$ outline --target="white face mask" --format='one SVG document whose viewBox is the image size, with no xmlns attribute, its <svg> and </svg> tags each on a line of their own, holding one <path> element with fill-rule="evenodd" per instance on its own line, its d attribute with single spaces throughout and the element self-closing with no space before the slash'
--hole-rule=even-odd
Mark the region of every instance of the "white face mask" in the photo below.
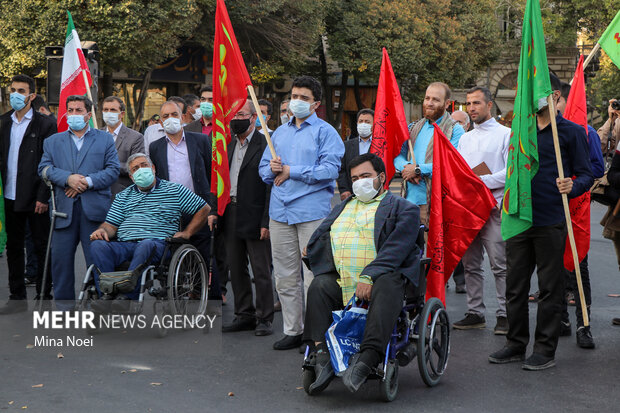
<svg viewBox="0 0 620 413">
<path fill-rule="evenodd" d="M 107 125 L 111 127 L 115 126 L 117 125 L 119 121 L 120 115 L 119 113 L 111 112 L 103 112 L 103 119 L 106 124 Z"/>
<path fill-rule="evenodd" d="M 358 123 L 357 125 L 357 129 L 358 133 L 362 138 L 366 138 L 370 136 L 372 132 L 372 125 L 367 123 Z"/>
<path fill-rule="evenodd" d="M 359 179 L 353 183 L 352 188 L 353 192 L 358 200 L 365 203 L 371 201 L 377 194 L 380 191 L 374 187 L 374 180 L 378 178 L 378 176 L 374 178 L 365 178 Z"/>
<path fill-rule="evenodd" d="M 163 126 L 165 131 L 166 132 L 173 135 L 177 133 L 181 130 L 181 120 L 178 118 L 170 117 L 163 122 Z"/>
<path fill-rule="evenodd" d="M 199 120 L 202 116 L 202 112 L 200 108 L 197 108 L 193 114 L 192 115 L 194 120 Z"/>
<path fill-rule="evenodd" d="M 285 124 L 289 122 L 289 120 L 290 120 L 288 115 L 286 114 L 284 114 L 280 116 L 281 124 Z"/>
</svg>

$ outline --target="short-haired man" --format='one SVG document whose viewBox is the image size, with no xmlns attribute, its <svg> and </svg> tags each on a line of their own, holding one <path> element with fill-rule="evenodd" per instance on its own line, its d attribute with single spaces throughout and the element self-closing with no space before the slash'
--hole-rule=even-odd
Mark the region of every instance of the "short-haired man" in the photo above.
<svg viewBox="0 0 620 413">
<path fill-rule="evenodd" d="M 200 97 L 200 108 L 202 116 L 200 120 L 202 128 L 201 133 L 211 136 L 212 131 L 213 99 L 213 95 L 212 86 L 205 86 L 200 89 L 199 95 Z"/>
<path fill-rule="evenodd" d="M 111 202 L 111 185 L 118 180 L 120 165 L 112 136 L 106 132 L 90 128 L 89 123 L 91 116 L 92 102 L 84 96 L 72 95 L 66 101 L 68 130 L 51 136 L 44 141 L 43 148 L 44 152 L 38 168 L 39 175 L 50 180 L 54 186 L 58 211 L 67 214 L 66 218 L 57 217 L 53 237 L 51 259 L 51 270 L 56 306 L 58 310 L 71 310 L 75 307 L 74 270 L 74 262 L 77 245 L 81 242 L 87 266 L 92 264 L 89 236 L 105 218 Z"/>
<path fill-rule="evenodd" d="M 117 266 L 126 261 L 130 261 L 129 270 L 134 269 L 151 258 L 151 263 L 161 260 L 166 245 L 165 240 L 170 237 L 190 239 L 206 222 L 210 207 L 204 200 L 182 185 L 156 178 L 155 169 L 149 157 L 144 152 L 131 155 L 128 161 L 129 175 L 134 183 L 116 196 L 104 222 L 89 235 L 92 241 L 91 252 L 95 266 L 102 272 L 113 272 Z M 140 284 L 129 294 L 116 296 L 114 302 L 95 301 L 98 310 L 127 311 L 130 304 L 129 299 L 138 299 Z M 193 217 L 184 229 L 180 231 L 181 218 L 185 214 Z M 95 281 L 98 289 L 98 274 L 95 270 Z M 118 239 L 111 241 L 114 237 Z"/>
<path fill-rule="evenodd" d="M 336 130 L 326 122 L 318 118 L 315 112 L 320 105 L 322 92 L 320 83 L 312 77 L 302 75 L 293 81 L 289 109 L 294 117 L 275 131 L 272 137 L 277 157 L 273 159 L 269 147 L 265 150 L 260 163 L 259 172 L 264 182 L 273 186 L 270 203 L 270 233 L 272 241 L 272 255 L 276 287 L 282 307 L 284 338 L 274 344 L 274 349 L 281 350 L 299 347 L 302 343 L 304 296 L 313 277 L 311 271 L 304 271 L 302 286 L 301 265 L 301 252 L 305 247 L 311 235 L 329 213 L 334 192 L 334 181 L 338 176 L 344 145 Z"/>
<path fill-rule="evenodd" d="M 541 370 L 556 366 L 554 358 L 560 332 L 562 303 L 565 279 L 563 258 L 567 233 L 561 194 L 567 194 L 570 199 L 579 196 L 592 186 L 593 180 L 589 158 L 586 134 L 583 127 L 566 120 L 558 113 L 550 114 L 549 107 L 545 106 L 537 113 L 537 145 L 539 160 L 539 168 L 531 182 L 532 212 L 533 218 L 532 227 L 506 241 L 507 272 L 506 285 L 506 303 L 509 328 L 505 347 L 489 356 L 489 362 L 499 364 L 524 360 L 530 336 L 529 329 L 528 298 L 531 274 L 536 266 L 540 292 L 533 354 L 523 363 L 522 368 L 528 370 Z M 564 172 L 567 178 L 559 179 L 558 174 L 551 125 L 551 115 L 556 116 L 556 121 Z M 550 73 L 555 107 L 561 95 L 561 83 L 557 77 Z"/>
<path fill-rule="evenodd" d="M 597 132 L 600 138 L 601 143 L 601 147 L 605 162 L 610 164 L 616 148 L 618 144 L 618 136 L 620 136 L 620 109 L 615 109 L 613 107 L 620 108 L 620 102 L 615 99 L 609 100 L 608 113 L 608 120 L 599 128 Z"/>
<path fill-rule="evenodd" d="M 465 132 L 467 132 L 470 130 L 471 122 L 470 117 L 467 112 L 461 110 L 457 110 L 451 113 L 452 118 L 462 126 Z"/>
<path fill-rule="evenodd" d="M 352 392 L 357 391 L 371 372 L 384 359 L 386 347 L 403 304 L 406 279 L 417 287 L 419 278 L 419 248 L 416 243 L 419 226 L 419 207 L 385 190 L 385 165 L 377 155 L 366 153 L 350 161 L 350 173 L 352 178 L 354 195 L 335 207 L 313 234 L 308 244 L 307 251 L 308 262 L 315 276 L 309 288 L 304 341 L 316 349 L 309 355 L 315 369 L 316 379 L 310 387 L 310 394 L 315 394 L 325 389 L 334 376 L 329 354 L 325 341 L 325 334 L 333 320 L 331 311 L 343 309 L 355 293 L 356 298 L 370 302 L 363 339 L 358 353 L 353 356 L 343 378 L 344 385 Z"/>
<path fill-rule="evenodd" d="M 344 143 L 345 147 L 345 152 L 341 162 L 341 168 L 337 182 L 341 201 L 351 196 L 352 192 L 352 183 L 350 175 L 350 171 L 348 166 L 351 160 L 360 155 L 368 153 L 371 145 L 374 120 L 374 110 L 365 108 L 359 111 L 357 115 L 357 130 L 359 137 L 358 139 L 352 139 L 348 140 Z"/>
<path fill-rule="evenodd" d="M 258 101 L 261 112 L 267 125 L 268 121 L 270 120 L 273 112 L 273 107 L 272 103 L 265 99 L 259 99 Z M 260 120 L 257 116 L 257 119 L 255 125 L 257 129 L 260 133 L 264 135 L 264 132 L 261 125 Z M 267 126 L 270 135 L 273 131 Z"/>
<path fill-rule="evenodd" d="M 508 331 L 508 324 L 506 314 L 506 264 L 505 245 L 501 233 L 501 212 L 499 208 L 494 208 L 485 224 L 472 242 L 462 258 L 464 268 L 468 308 L 464 319 L 453 323 L 453 328 L 462 330 L 485 327 L 484 283 L 484 270 L 482 265 L 484 260 L 484 251 L 486 250 L 495 279 L 496 293 L 498 308 L 496 312 L 497 322 L 493 332 L 497 335 L 505 335 Z M 501 205 L 504 189 L 511 129 L 499 124 L 491 115 L 493 104 L 491 91 L 484 87 L 477 86 L 467 91 L 466 106 L 474 126 L 473 130 L 464 134 L 459 141 L 458 150 L 468 164 L 493 194 L 499 205 Z"/>
<path fill-rule="evenodd" d="M 37 94 L 32 101 L 32 108 L 36 111 L 44 115 L 51 117 L 54 120 L 55 124 L 57 120 L 55 116 L 51 111 L 43 96 Z"/>
<path fill-rule="evenodd" d="M 186 104 L 186 112 L 184 115 L 183 121 L 186 125 L 185 131 L 186 130 L 193 132 L 202 133 L 201 130 L 190 129 L 190 125 L 202 126 L 199 123 L 202 116 L 200 109 L 200 101 L 199 97 L 193 94 L 187 94 L 182 97 Z"/>
<path fill-rule="evenodd" d="M 25 75 L 17 75 L 12 78 L 10 86 L 10 102 L 12 110 L 0 116 L 0 170 L 2 181 L 4 209 L 7 240 L 7 260 L 10 297 L 5 307 L 0 308 L 0 314 L 16 313 L 27 310 L 27 293 L 24 278 L 24 243 L 27 225 L 30 227 L 37 257 L 36 292 L 39 299 L 50 299 L 50 283 L 42 291 L 41 280 L 44 266 L 49 227 L 48 203 L 49 191 L 37 175 L 37 166 L 42 156 L 43 141 L 56 132 L 56 124 L 51 118 L 40 113 L 31 106 L 35 95 L 35 80 Z"/>
<path fill-rule="evenodd" d="M 128 175 L 127 160 L 132 154 L 144 152 L 144 138 L 142 134 L 127 127 L 122 121 L 124 117 L 126 109 L 125 103 L 121 98 L 114 96 L 108 96 L 103 100 L 102 111 L 103 120 L 105 124 L 104 130 L 112 135 L 120 164 L 120 168 L 119 179 L 111 186 L 112 194 L 115 195 L 127 187 L 133 183 Z"/>
<path fill-rule="evenodd" d="M 290 113 L 288 110 L 288 106 L 290 101 L 291 100 L 287 99 L 281 102 L 280 107 L 280 121 L 281 125 L 288 123 L 291 117 Z"/>
<path fill-rule="evenodd" d="M 434 128 L 433 124 L 437 123 L 444 134 L 450 141 L 454 147 L 458 147 L 458 142 L 464 131 L 463 127 L 454 120 L 447 111 L 450 102 L 451 92 L 449 86 L 441 82 L 434 82 L 427 87 L 423 104 L 424 118 L 412 125 L 410 129 L 410 141 L 413 148 L 413 160 L 409 150 L 409 143 L 405 142 L 401 149 L 401 153 L 395 158 L 394 163 L 395 168 L 402 173 L 403 179 L 406 183 L 406 198 L 420 207 L 420 218 L 422 223 L 427 224 L 429 216 L 428 206 L 430 193 L 430 187 L 432 176 L 432 160 Z"/>
</svg>

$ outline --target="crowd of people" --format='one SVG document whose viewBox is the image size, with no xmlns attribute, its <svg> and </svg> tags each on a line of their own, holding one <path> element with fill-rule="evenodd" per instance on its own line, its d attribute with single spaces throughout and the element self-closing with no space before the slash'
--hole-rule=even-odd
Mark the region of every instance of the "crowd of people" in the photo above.
<svg viewBox="0 0 620 413">
<path fill-rule="evenodd" d="M 452 327 L 463 330 L 486 327 L 483 260 L 486 251 L 495 281 L 497 305 L 494 333 L 507 338 L 505 347 L 489 356 L 490 363 L 521 361 L 527 370 L 552 368 L 559 336 L 572 334 L 566 304 L 574 278 L 562 264 L 567 232 L 560 194 L 574 198 L 588 191 L 605 173 L 604 153 L 615 147 L 620 130 L 619 111 L 610 101 L 609 118 L 597 134 L 562 118 L 570 86 L 551 74 L 555 114 L 545 105 L 537 115 L 539 169 L 532 182 L 533 227 L 504 242 L 501 233 L 502 209 L 511 131 L 492 116 L 493 96 L 486 87 L 474 87 L 466 93 L 466 111 L 451 112 L 451 88 L 440 81 L 428 85 L 422 106 L 423 118 L 409 125 L 409 137 L 393 164 L 402 177 L 401 197 L 385 191 L 385 164 L 370 152 L 373 137 L 374 111 L 367 107 L 357 113 L 357 137 L 344 142 L 334 127 L 316 115 L 322 100 L 322 85 L 309 75 L 294 79 L 289 97 L 279 105 L 279 119 L 272 119 L 274 108 L 269 100 L 259 100 L 261 115 L 277 129 L 264 131 L 253 103 L 248 99 L 230 122 L 232 137 L 227 149 L 230 172 L 230 202 L 220 217 L 211 185 L 213 89 L 206 85 L 196 94 L 168 98 L 142 135 L 123 123 L 127 106 L 119 96 L 103 98 L 102 117 L 105 125 L 100 131 L 91 126 L 92 102 L 84 96 L 71 96 L 66 100 L 68 130 L 57 134 L 56 120 L 36 93 L 34 80 L 24 74 L 13 77 L 10 86 L 12 111 L 0 116 L 0 168 L 5 206 L 10 297 L 0 315 L 27 311 L 27 281 L 36 283 L 36 300 L 55 301 L 56 309 L 71 310 L 75 307 L 75 252 L 81 242 L 87 266 L 94 263 L 101 271 L 112 271 L 120 262 L 131 261 L 129 269 L 162 258 L 164 239 L 174 236 L 188 239 L 208 261 L 217 261 L 209 289 L 209 299 L 226 300 L 228 284 L 232 288 L 234 319 L 223 324 L 222 332 L 253 331 L 258 336 L 273 334 L 274 312 L 282 311 L 283 335 L 272 345 L 276 351 L 310 347 L 317 375 L 312 391 L 322 391 L 333 377 L 323 337 L 331 322 L 331 310 L 342 309 L 353 295 L 371 301 L 368 324 L 361 350 L 345 377 L 345 386 L 355 392 L 382 358 L 407 283 L 418 284 L 419 251 L 416 242 L 419 223 L 429 225 L 434 125 L 438 126 L 499 203 L 453 273 L 458 292 L 467 296 L 467 314 Z M 49 283 L 41 285 L 48 237 L 50 192 L 41 177 L 53 184 L 57 210 L 66 215 L 56 219 L 52 240 Z M 536 267 L 538 279 L 538 315 L 532 354 L 524 358 L 530 340 L 528 309 L 531 275 Z M 620 219 L 614 213 L 616 197 L 605 219 L 606 236 L 614 241 L 620 267 Z M 576 342 L 581 348 L 595 348 L 590 326 L 585 325 L 577 299 Z M 127 311 L 129 301 L 136 298 L 137 290 L 102 300 L 100 310 Z M 558 179 L 550 117 L 556 118 L 565 175 L 572 178 Z M 607 178 L 611 189 L 620 187 L 620 156 L 614 156 Z M 588 312 L 592 301 L 586 256 L 580 265 Z M 36 256 L 36 274 L 26 274 L 25 249 Z M 331 209 L 336 185 L 342 203 Z M 276 156 L 272 156 L 265 134 L 269 133 Z"/>
</svg>

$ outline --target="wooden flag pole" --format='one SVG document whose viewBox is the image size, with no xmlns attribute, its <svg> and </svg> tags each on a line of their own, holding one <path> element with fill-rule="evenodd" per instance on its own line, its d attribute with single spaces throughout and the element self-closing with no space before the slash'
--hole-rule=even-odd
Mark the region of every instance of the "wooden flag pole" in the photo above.
<svg viewBox="0 0 620 413">
<path fill-rule="evenodd" d="M 252 85 L 249 85 L 247 88 L 249 92 L 254 106 L 258 117 L 260 120 L 261 126 L 268 145 L 273 159 L 276 159 L 277 156 L 270 136 L 268 130 L 266 122 L 263 116 L 256 96 Z"/>
<path fill-rule="evenodd" d="M 87 96 L 92 103 L 91 113 L 92 113 L 93 124 L 96 130 L 98 127 L 95 110 L 95 106 L 88 81 L 88 78 L 85 69 L 81 69 L 87 92 Z"/>
<path fill-rule="evenodd" d="M 585 327 L 589 326 L 589 318 L 584 293 L 579 263 L 572 225 L 567 194 L 562 194 L 562 199 L 568 232 L 568 236 L 575 268 L 575 272 L 582 312 L 584 325 Z M 553 100 L 553 95 L 549 95 L 547 98 L 550 120 L 551 120 L 552 133 L 559 178 L 564 180 L 564 174 L 556 122 L 556 112 Z"/>
</svg>

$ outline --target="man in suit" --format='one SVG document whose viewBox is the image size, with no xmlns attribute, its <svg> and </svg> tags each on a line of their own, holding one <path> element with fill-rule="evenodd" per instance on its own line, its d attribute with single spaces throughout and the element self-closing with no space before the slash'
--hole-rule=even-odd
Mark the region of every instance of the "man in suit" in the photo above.
<svg viewBox="0 0 620 413">
<path fill-rule="evenodd" d="M 274 311 L 273 290 L 271 275 L 271 251 L 269 237 L 269 205 L 271 186 L 264 183 L 258 173 L 258 165 L 267 144 L 264 135 L 255 128 L 257 112 L 249 99 L 231 121 L 230 125 L 235 137 L 228 146 L 231 188 L 230 193 L 231 201 L 226 208 L 223 218 L 227 257 L 235 305 L 235 318 L 232 323 L 223 326 L 222 331 L 227 332 L 254 330 L 257 337 L 273 334 L 272 324 Z M 248 255 L 250 259 L 256 291 L 256 308 L 253 301 L 252 283 L 248 270 Z"/>
<path fill-rule="evenodd" d="M 357 128 L 359 139 L 351 139 L 345 142 L 345 152 L 341 164 L 341 168 L 337 181 L 341 202 L 351 196 L 352 192 L 352 185 L 349 168 L 348 166 L 351 160 L 360 155 L 367 153 L 370 149 L 372 138 L 372 133 L 374 122 L 374 110 L 366 108 L 359 110 L 357 116 Z"/>
<path fill-rule="evenodd" d="M 74 261 L 77 244 L 81 242 L 87 266 L 93 262 L 90 252 L 90 234 L 104 221 L 111 202 L 111 185 L 118 180 L 120 166 L 112 136 L 103 131 L 90 128 L 89 123 L 91 116 L 92 102 L 84 96 L 72 95 L 66 99 L 68 130 L 54 135 L 45 140 L 43 147 L 44 152 L 38 170 L 40 176 L 48 178 L 54 185 L 58 211 L 67 214 L 66 218 L 57 218 L 53 235 L 51 261 L 51 269 L 56 307 L 60 310 L 72 310 L 75 304 L 74 273 Z"/>
<path fill-rule="evenodd" d="M 202 117 L 202 113 L 200 109 L 200 100 L 197 95 L 191 94 L 187 94 L 182 97 L 186 104 L 186 112 L 184 116 L 183 122 L 185 123 L 184 130 L 198 133 L 202 133 L 202 125 L 200 121 Z"/>
<path fill-rule="evenodd" d="M 165 136 L 151 143 L 149 152 L 159 178 L 183 185 L 208 202 L 212 210 L 217 208 L 210 187 L 211 163 L 211 140 L 207 135 L 185 131 L 181 126 L 182 109 L 176 102 L 168 100 L 160 107 L 160 120 L 163 124 Z M 207 264 L 210 258 L 210 232 L 208 227 L 204 227 L 193 235 L 190 241 L 201 253 Z M 219 288 L 219 280 L 215 271 L 211 281 L 209 294 L 211 298 L 221 300 L 221 296 Z"/>
<path fill-rule="evenodd" d="M 128 173 L 127 164 L 127 160 L 132 154 L 144 152 L 144 139 L 143 135 L 129 128 L 123 124 L 122 120 L 125 114 L 126 107 L 122 99 L 115 96 L 108 96 L 103 101 L 103 120 L 106 125 L 104 129 L 113 137 L 120 165 L 120 170 L 119 179 L 112 186 L 112 195 L 114 196 L 133 183 Z"/>
<path fill-rule="evenodd" d="M 359 352 L 351 358 L 349 366 L 343 376 L 343 383 L 352 392 L 357 391 L 371 372 L 385 356 L 385 350 L 403 303 L 406 280 L 418 286 L 420 250 L 416 243 L 420 219 L 417 206 L 385 190 L 385 165 L 378 156 L 368 153 L 351 159 L 350 166 L 354 195 L 334 208 L 312 235 L 307 247 L 308 264 L 315 275 L 309 288 L 303 340 L 315 349 L 310 356 L 316 375 L 316 380 L 310 387 L 310 392 L 315 394 L 325 389 L 334 376 L 329 354 L 325 341 L 325 334 L 332 322 L 332 311 L 343 309 L 353 296 L 370 302 L 364 335 Z"/>
<path fill-rule="evenodd" d="M 10 102 L 13 109 L 0 117 L 0 169 L 4 193 L 5 219 L 7 238 L 7 261 L 9 272 L 9 280 L 10 298 L 6 305 L 0 309 L 0 314 L 9 314 L 27 310 L 27 297 L 24 276 L 24 245 L 26 226 L 30 226 L 37 256 L 37 298 L 49 299 L 51 283 L 47 285 L 44 292 L 41 291 L 41 281 L 44 265 L 49 226 L 48 205 L 49 193 L 45 185 L 38 176 L 36 167 L 42 156 L 44 139 L 56 132 L 56 126 L 52 119 L 32 109 L 32 101 L 35 96 L 35 81 L 26 75 L 13 76 L 10 88 Z"/>
</svg>

